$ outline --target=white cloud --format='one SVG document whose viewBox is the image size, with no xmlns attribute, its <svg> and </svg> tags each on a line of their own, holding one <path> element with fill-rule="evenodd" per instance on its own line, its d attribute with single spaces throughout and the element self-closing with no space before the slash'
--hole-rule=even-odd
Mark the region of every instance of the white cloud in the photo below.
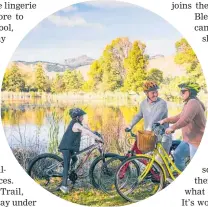
<svg viewBox="0 0 208 207">
<path fill-rule="evenodd" d="M 48 20 L 57 26 L 70 27 L 78 26 L 87 27 L 92 27 L 102 29 L 103 27 L 103 25 L 97 23 L 93 23 L 87 22 L 84 18 L 77 16 L 69 17 L 57 15 L 52 15 L 48 17 Z"/>
<path fill-rule="evenodd" d="M 71 27 L 81 25 L 87 24 L 86 23 L 85 19 L 84 19 L 80 17 L 71 17 L 71 18 L 63 16 L 56 15 L 52 15 L 48 17 L 48 20 L 57 26 L 64 26 Z"/>
<path fill-rule="evenodd" d="M 104 0 L 100 0 L 98 1 L 93 1 L 85 2 L 84 4 L 95 7 L 100 8 L 106 8 L 110 9 L 119 8 L 134 7 L 138 5 L 134 5 L 132 4 L 119 1 L 112 1 Z"/>
<path fill-rule="evenodd" d="M 72 6 L 68 6 L 70 7 L 67 7 L 61 10 L 64 12 L 68 12 L 77 11 L 78 10 L 77 7 Z"/>
</svg>

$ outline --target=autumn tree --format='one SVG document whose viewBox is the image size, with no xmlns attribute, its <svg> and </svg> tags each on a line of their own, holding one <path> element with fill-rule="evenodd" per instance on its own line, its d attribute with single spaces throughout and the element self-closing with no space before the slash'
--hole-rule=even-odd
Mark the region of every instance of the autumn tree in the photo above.
<svg viewBox="0 0 208 207">
<path fill-rule="evenodd" d="M 47 91 L 48 84 L 47 82 L 47 78 L 44 70 L 42 64 L 38 63 L 36 66 L 35 73 L 35 88 L 39 91 L 37 92 L 42 92 Z"/>
<path fill-rule="evenodd" d="M 125 71 L 126 73 L 123 63 L 124 60 L 127 56 L 132 44 L 129 40 L 128 38 L 115 38 L 111 43 L 106 46 L 101 57 L 92 63 L 88 76 L 89 76 L 89 80 L 87 84 L 85 84 L 85 88 L 89 88 L 91 87 L 94 91 L 98 90 L 103 91 L 114 91 L 122 87 L 125 77 Z"/>
<path fill-rule="evenodd" d="M 192 81 L 196 81 L 201 87 L 202 89 L 206 89 L 206 83 L 201 66 L 197 57 L 194 51 L 185 38 L 180 39 L 182 40 L 177 41 L 175 45 L 176 49 L 176 51 L 175 62 L 178 64 L 183 65 L 186 67 L 186 71 L 189 77 Z"/>
<path fill-rule="evenodd" d="M 23 78 L 23 75 L 21 74 L 19 69 L 17 65 L 15 63 L 11 68 L 6 70 L 3 80 L 2 86 L 2 90 L 11 91 L 16 92 L 23 91 L 25 86 L 25 82 Z"/>
<path fill-rule="evenodd" d="M 89 79 L 84 85 L 84 90 L 89 92 L 90 88 L 94 91 L 114 91 L 121 90 L 124 88 L 127 90 L 137 90 L 138 88 L 137 84 L 142 85 L 137 82 L 135 84 L 135 79 L 141 82 L 147 74 L 145 70 L 148 60 L 148 56 L 144 54 L 146 45 L 139 41 L 135 41 L 133 45 L 126 36 L 121 38 L 114 39 L 111 43 L 106 46 L 101 57 L 97 60 L 93 62 L 88 73 Z"/>
<path fill-rule="evenodd" d="M 182 38 L 182 39 L 176 42 L 175 45 L 176 50 L 175 61 L 177 64 L 192 63 L 194 62 L 197 63 L 199 62 L 195 53 L 192 48 L 189 44 L 185 38 Z"/>
<path fill-rule="evenodd" d="M 95 60 L 91 65 L 90 67 L 90 71 L 88 72 L 89 80 L 85 83 L 83 87 L 84 87 L 84 90 L 89 90 L 96 91 L 98 88 L 100 83 L 102 82 L 103 72 L 102 68 L 99 62 L 99 60 Z"/>
<path fill-rule="evenodd" d="M 84 79 L 81 73 L 76 71 L 77 70 L 72 71 L 68 69 L 68 70 L 65 71 L 63 75 L 63 82 L 65 87 L 65 91 L 67 92 L 74 91 L 80 91 L 82 88 L 84 83 Z"/>
<path fill-rule="evenodd" d="M 76 84 L 77 90 L 80 90 L 78 91 L 82 90 L 84 83 L 84 78 L 80 71 L 75 71 L 77 70 L 74 71 L 75 75 L 74 76 L 77 81 L 77 86 Z"/>
<path fill-rule="evenodd" d="M 56 76 L 52 81 L 51 88 L 51 92 L 54 93 L 60 93 L 64 91 L 65 86 L 63 81 L 63 77 L 58 73 L 57 72 Z"/>
<path fill-rule="evenodd" d="M 103 71 L 102 82 L 101 87 L 100 87 L 102 91 L 114 91 L 118 89 L 123 85 L 122 70 L 119 70 L 122 68 L 117 67 L 117 61 L 115 61 L 112 51 L 114 46 L 112 45 L 108 45 L 104 51 L 103 54 L 101 61 L 101 66 Z"/>
<path fill-rule="evenodd" d="M 143 83 L 146 79 L 146 75 L 147 75 L 146 69 L 147 61 L 141 48 L 138 41 L 135 41 L 130 51 L 128 56 L 124 61 L 124 66 L 126 70 L 126 76 L 124 84 L 124 90 L 129 91 L 127 90 L 132 90 L 136 92 L 137 92 L 141 91 Z"/>
<path fill-rule="evenodd" d="M 147 80 L 152 81 L 158 82 L 156 83 L 158 84 L 162 83 L 163 79 L 163 72 L 160 70 L 156 68 L 154 68 L 150 69 L 147 73 Z"/>
</svg>

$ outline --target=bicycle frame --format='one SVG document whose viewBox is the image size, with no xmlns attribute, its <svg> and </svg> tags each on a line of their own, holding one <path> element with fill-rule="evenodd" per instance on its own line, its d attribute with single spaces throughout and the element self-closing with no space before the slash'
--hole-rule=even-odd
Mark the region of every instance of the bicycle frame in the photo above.
<svg viewBox="0 0 208 207">
<path fill-rule="evenodd" d="M 100 144 L 94 144 L 82 150 L 77 153 L 75 153 L 72 157 L 79 155 L 85 152 L 89 151 L 84 158 L 81 159 L 81 161 L 77 167 L 76 166 L 75 172 L 79 172 L 79 171 L 82 167 L 84 164 L 88 159 L 93 151 L 97 149 L 99 152 L 99 153 L 103 155 L 104 153 L 104 151 Z M 73 170 L 72 168 L 71 171 Z"/>
<path fill-rule="evenodd" d="M 97 150 L 98 148 L 99 152 L 103 150 L 99 148 L 102 148 L 98 146 L 100 145 L 96 144 L 94 144 L 82 150 L 77 153 L 73 154 L 71 158 L 72 158 L 83 153 L 87 151 L 89 151 L 84 158 L 82 158 L 80 163 L 79 164 L 76 168 L 77 169 L 72 169 L 72 168 L 70 165 L 69 174 L 74 170 L 76 171 L 74 172 L 79 172 L 79 171 L 87 160 L 91 154 L 96 148 Z M 51 168 L 49 168 L 45 171 L 49 174 L 48 172 L 51 172 L 49 171 L 58 165 L 59 164 L 55 164 L 51 166 L 49 167 Z M 52 174 L 52 177 L 62 177 L 62 173 L 58 174 Z M 63 166 L 63 162 L 62 160 L 62 164 Z"/>
<path fill-rule="evenodd" d="M 151 161 L 147 164 L 145 165 L 147 166 L 143 173 L 138 177 L 138 180 L 141 181 L 145 178 L 149 171 L 151 171 L 152 166 L 155 161 L 161 168 L 163 172 L 165 177 L 165 182 L 167 179 L 167 173 L 168 172 L 173 181 L 174 180 L 176 179 L 176 178 L 173 173 L 174 172 L 178 172 L 176 173 L 181 174 L 181 172 L 176 166 L 164 149 L 160 142 L 158 142 L 154 151 L 153 150 L 153 155 L 146 155 L 136 154 L 140 157 L 149 158 Z M 163 166 L 160 162 L 158 162 L 156 158 L 159 155 L 165 165 L 165 169 Z M 167 171 L 166 173 L 166 169 Z"/>
<path fill-rule="evenodd" d="M 136 154 L 142 155 L 143 154 L 142 151 L 139 150 L 137 146 L 137 141 L 135 141 L 133 145 L 131 150 L 130 151 L 130 152 L 125 155 L 126 157 L 127 158 L 133 155 L 134 151 Z M 128 168 L 130 163 L 126 163 L 122 168 L 119 174 L 119 178 L 122 179 L 125 175 L 125 173 Z M 152 169 L 150 168 L 150 169 L 151 174 L 156 178 L 154 179 L 159 179 L 158 177 Z M 148 164 L 146 163 L 144 162 L 144 164 Z"/>
</svg>

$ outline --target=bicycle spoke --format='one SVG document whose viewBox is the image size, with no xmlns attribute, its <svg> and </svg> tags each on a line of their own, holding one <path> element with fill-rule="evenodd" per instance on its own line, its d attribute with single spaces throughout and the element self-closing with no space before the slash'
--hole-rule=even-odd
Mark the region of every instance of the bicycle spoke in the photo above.
<svg viewBox="0 0 208 207">
<path fill-rule="evenodd" d="M 115 189 L 114 181 L 115 177 L 115 174 L 118 167 L 121 163 L 123 161 L 119 160 L 122 158 L 117 157 L 119 158 L 114 158 L 110 159 L 105 163 L 103 164 L 100 175 L 100 182 L 99 182 L 101 189 L 102 190 L 107 193 L 112 194 L 112 192 L 116 192 Z"/>
<path fill-rule="evenodd" d="M 62 175 L 63 167 L 63 163 L 62 163 L 55 159 L 51 157 L 42 157 L 44 158 L 39 159 L 35 162 L 30 170 L 30 176 L 38 183 L 47 190 L 52 191 L 56 190 L 60 185 L 62 181 Z"/>
<path fill-rule="evenodd" d="M 116 188 L 118 193 L 125 199 L 132 202 L 136 202 L 144 199 L 150 196 L 155 194 L 157 192 L 162 189 L 164 180 L 163 173 L 159 166 L 154 162 L 149 172 L 147 171 L 148 167 L 147 166 L 151 163 L 151 159 L 150 158 L 135 156 L 128 159 L 120 165 L 117 171 L 116 176 Z M 127 180 L 126 178 L 125 180 L 126 175 L 123 177 L 119 176 L 123 168 L 128 162 L 128 171 L 131 173 Z M 141 175 L 145 175 L 143 179 L 142 179 Z"/>
</svg>

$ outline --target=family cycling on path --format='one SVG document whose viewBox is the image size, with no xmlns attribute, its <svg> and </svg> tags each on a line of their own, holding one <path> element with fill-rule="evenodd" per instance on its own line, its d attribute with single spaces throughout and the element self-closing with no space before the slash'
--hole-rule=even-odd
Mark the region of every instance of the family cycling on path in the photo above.
<svg viewBox="0 0 208 207">
<path fill-rule="evenodd" d="M 138 135 L 131 151 L 133 157 L 124 157 L 111 153 L 105 153 L 103 148 L 104 142 L 103 138 L 99 133 L 95 132 L 83 125 L 83 116 L 87 113 L 81 109 L 77 108 L 70 109 L 69 113 L 71 120 L 65 132 L 59 145 L 59 151 L 63 154 L 63 159 L 55 155 L 46 153 L 35 158 L 30 164 L 28 172 L 31 177 L 34 166 L 37 161 L 49 157 L 55 159 L 59 164 L 47 162 L 48 168 L 46 169 L 46 164 L 42 165 L 45 169 L 33 171 L 37 174 L 41 172 L 47 179 L 47 184 L 51 178 L 59 177 L 60 178 L 57 190 L 61 190 L 65 194 L 69 193 L 71 188 L 70 180 L 75 183 L 77 175 L 73 169 L 78 160 L 76 155 L 81 154 L 80 148 L 81 136 L 87 135 L 95 140 L 97 144 L 85 149 L 90 151 L 83 163 L 87 160 L 93 150 L 98 149 L 101 155 L 94 160 L 89 169 L 91 182 L 95 188 L 99 188 L 99 184 L 104 171 L 104 177 L 107 177 L 106 184 L 108 180 L 111 187 L 110 178 L 115 176 L 115 185 L 118 193 L 125 199 L 129 201 L 138 201 L 139 199 L 133 196 L 139 192 L 135 189 L 139 187 L 145 188 L 144 180 L 150 178 L 151 182 L 158 184 L 157 190 L 153 190 L 153 194 L 157 192 L 165 186 L 164 184 L 168 176 L 174 180 L 177 176 L 173 173 L 179 174 L 185 169 L 187 162 L 187 158 L 192 159 L 197 150 L 202 138 L 205 129 L 206 121 L 204 104 L 197 98 L 200 88 L 197 83 L 189 82 L 179 84 L 181 98 L 184 103 L 181 113 L 172 117 L 168 117 L 168 109 L 166 101 L 159 97 L 159 87 L 154 81 L 146 81 L 143 85 L 143 91 L 147 97 L 140 103 L 139 112 L 135 116 L 129 125 L 125 128 L 125 132 L 134 135 L 132 132 L 133 127 L 142 119 L 144 119 L 144 128 L 142 132 L 142 136 Z M 152 149 L 152 155 L 145 155 L 140 149 L 138 144 L 141 141 L 145 142 L 146 137 L 156 140 Z M 107 164 L 117 159 L 123 162 L 117 169 L 117 172 L 110 173 L 110 168 L 106 168 Z M 178 129 L 182 129 L 182 139 L 175 148 L 173 147 L 174 143 L 172 134 Z M 131 172 L 131 167 L 130 163 L 135 167 L 136 175 L 134 179 L 124 175 L 126 174 L 133 176 L 133 171 Z M 169 159 L 170 151 L 174 148 L 173 157 L 173 161 Z M 95 171 L 103 171 L 97 178 Z M 61 169 L 61 173 L 57 171 L 57 165 Z M 158 126 L 159 134 L 155 130 Z M 133 182 L 129 188 L 129 181 Z M 106 162 L 107 157 L 111 159 Z M 140 163 L 143 167 L 139 167 Z M 42 178 L 44 176 L 38 176 Z"/>
</svg>

